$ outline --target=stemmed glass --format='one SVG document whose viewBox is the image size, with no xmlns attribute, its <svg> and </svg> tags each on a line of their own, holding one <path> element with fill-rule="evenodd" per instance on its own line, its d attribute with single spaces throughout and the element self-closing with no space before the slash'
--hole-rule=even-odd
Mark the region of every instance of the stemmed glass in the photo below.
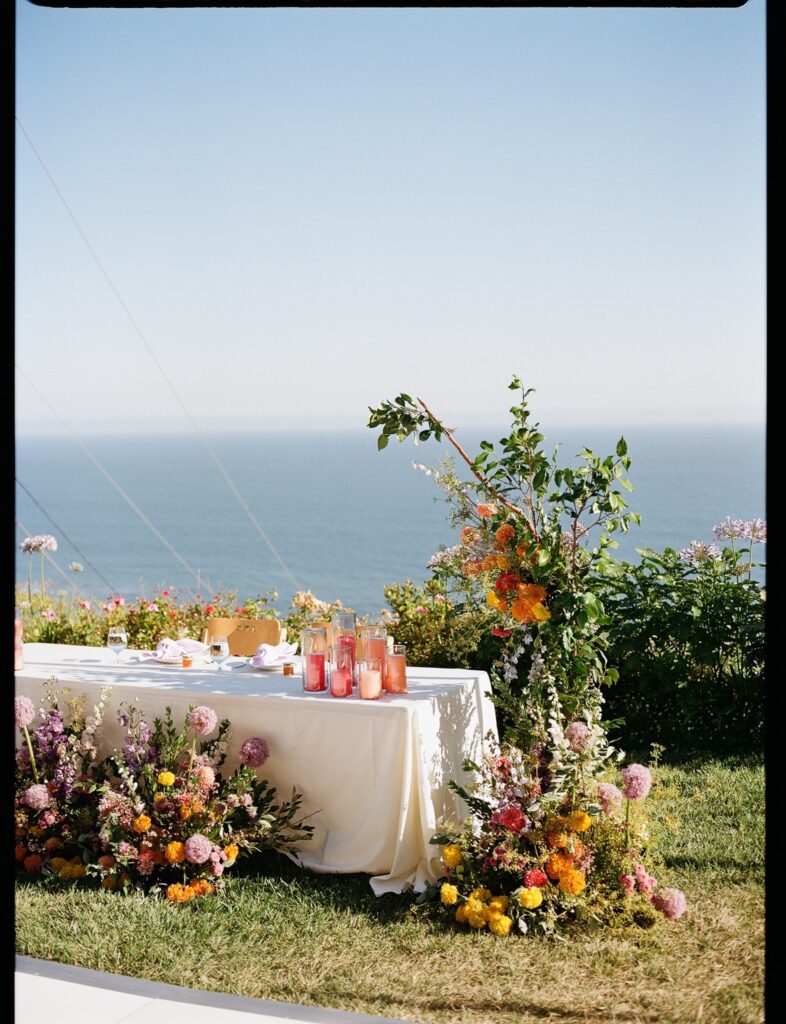
<svg viewBox="0 0 786 1024">
<path fill-rule="evenodd" d="M 116 657 L 116 663 L 120 664 L 120 654 L 127 646 L 127 635 L 125 629 L 121 627 L 112 627 L 108 630 L 107 647 L 115 653 Z"/>
<path fill-rule="evenodd" d="M 218 664 L 218 670 L 222 670 L 223 664 L 229 657 L 229 646 L 226 636 L 220 635 L 213 635 L 210 639 L 209 650 L 212 660 Z"/>
</svg>

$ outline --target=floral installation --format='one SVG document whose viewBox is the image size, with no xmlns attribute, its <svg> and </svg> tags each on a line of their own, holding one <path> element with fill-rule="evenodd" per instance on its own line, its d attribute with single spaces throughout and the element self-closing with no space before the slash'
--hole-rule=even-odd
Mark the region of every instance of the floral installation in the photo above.
<svg viewBox="0 0 786 1024">
<path fill-rule="evenodd" d="M 15 720 L 24 740 L 16 753 L 15 858 L 22 874 L 51 882 L 93 884 L 107 890 L 127 891 L 138 888 L 178 904 L 221 890 L 224 872 L 253 852 L 272 848 L 296 855 L 296 843 L 310 839 L 314 828 L 298 815 L 303 797 L 294 790 L 290 801 L 276 800 L 276 790 L 257 774 L 270 755 L 269 743 L 262 737 L 247 737 L 239 748 L 239 767 L 229 776 L 220 771 L 226 757 L 230 724 L 207 706 L 191 706 L 180 729 L 176 729 L 168 707 L 163 718 L 149 722 L 136 703 L 121 703 L 117 717 L 125 732 L 122 748 L 106 759 L 98 759 L 98 738 L 110 689 L 104 688 L 98 705 L 86 715 L 84 697 L 74 698 L 52 678 L 46 686 L 47 706 L 38 710 L 39 724 L 33 728 L 37 710 L 26 696 L 15 697 Z M 57 702 L 65 698 L 66 713 Z"/>
</svg>

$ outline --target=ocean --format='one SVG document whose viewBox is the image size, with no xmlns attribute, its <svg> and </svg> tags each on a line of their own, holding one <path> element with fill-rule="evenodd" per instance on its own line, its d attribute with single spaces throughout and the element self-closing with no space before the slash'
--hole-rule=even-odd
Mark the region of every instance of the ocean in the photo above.
<svg viewBox="0 0 786 1024">
<path fill-rule="evenodd" d="M 273 434 L 213 434 L 208 439 L 285 566 L 285 570 L 260 535 L 195 435 L 84 437 L 87 446 L 159 532 L 166 543 L 153 533 L 70 437 L 17 436 L 15 477 L 31 493 L 16 487 L 17 536 L 48 532 L 59 540 L 54 559 L 70 581 L 69 562 L 89 560 L 107 584 L 87 566 L 77 581 L 82 592 L 99 599 L 114 591 L 130 598 L 152 595 L 158 587 L 177 590 L 185 597 L 231 588 L 241 599 L 275 589 L 279 596 L 275 606 L 283 613 L 296 589 L 308 589 L 324 600 L 338 600 L 366 615 L 385 607 L 383 587 L 390 582 L 428 579 L 427 560 L 441 546 L 457 542 L 446 518 L 447 508 L 432 478 L 412 468 L 412 461 L 436 466 L 449 449 L 432 442 L 415 447 L 412 440 L 377 451 L 375 433 L 364 431 Z M 711 540 L 713 526 L 724 518 L 765 518 L 764 430 L 760 427 L 577 428 L 551 429 L 549 443 L 561 442 L 565 458 L 587 445 L 603 456 L 612 451 L 618 435 L 624 432 L 632 459 L 630 506 L 642 516 L 642 525 L 619 537 L 618 557 L 636 561 L 636 547 L 683 547 L 694 539 Z M 461 431 L 462 444 L 471 452 L 481 437 L 497 440 L 505 431 Z M 71 588 L 51 564 L 45 573 L 52 592 Z M 17 554 L 17 580 L 27 580 L 27 555 Z M 36 555 L 34 581 L 40 572 Z"/>
</svg>

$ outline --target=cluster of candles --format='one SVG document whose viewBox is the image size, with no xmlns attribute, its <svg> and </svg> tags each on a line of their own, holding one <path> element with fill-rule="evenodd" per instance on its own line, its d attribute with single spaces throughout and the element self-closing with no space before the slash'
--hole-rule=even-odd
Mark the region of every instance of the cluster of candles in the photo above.
<svg viewBox="0 0 786 1024">
<path fill-rule="evenodd" d="M 361 699 L 378 699 L 384 693 L 406 693 L 406 646 L 399 644 L 388 645 L 387 628 L 381 624 L 362 625 L 357 628 L 354 612 L 336 612 L 331 618 L 330 624 L 316 624 L 304 630 L 301 639 L 301 650 L 303 658 L 303 686 L 305 691 L 312 692 L 329 691 L 334 698 L 352 696 L 354 689 Z"/>
</svg>

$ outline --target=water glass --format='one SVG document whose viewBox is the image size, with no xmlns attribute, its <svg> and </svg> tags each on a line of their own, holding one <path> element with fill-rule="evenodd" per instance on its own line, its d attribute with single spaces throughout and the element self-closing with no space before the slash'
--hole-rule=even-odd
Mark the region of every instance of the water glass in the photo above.
<svg viewBox="0 0 786 1024">
<path fill-rule="evenodd" d="M 108 630 L 107 647 L 115 653 L 116 657 L 116 663 L 120 664 L 120 654 L 127 646 L 127 634 L 124 628 L 120 627 L 112 627 Z"/>
<path fill-rule="evenodd" d="M 213 635 L 210 637 L 209 650 L 211 658 L 218 666 L 219 671 L 223 669 L 223 664 L 230 656 L 228 640 L 226 636 L 222 635 Z"/>
<path fill-rule="evenodd" d="M 394 644 L 387 656 L 386 669 L 386 688 L 388 693 L 407 693 L 406 668 L 406 644 Z"/>
</svg>

